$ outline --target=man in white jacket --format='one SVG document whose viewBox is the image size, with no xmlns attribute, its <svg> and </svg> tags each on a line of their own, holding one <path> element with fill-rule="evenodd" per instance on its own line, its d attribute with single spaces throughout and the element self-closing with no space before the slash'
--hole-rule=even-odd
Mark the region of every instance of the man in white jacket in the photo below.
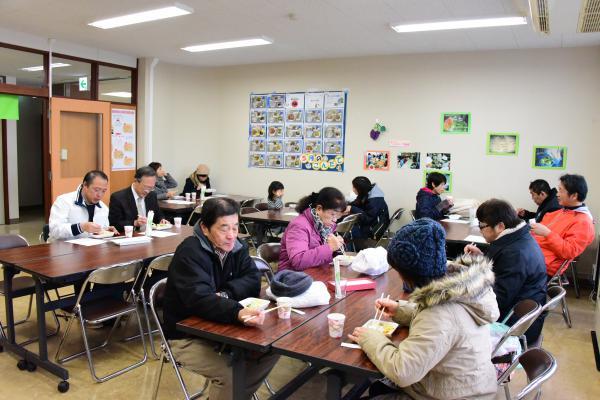
<svg viewBox="0 0 600 400">
<path fill-rule="evenodd" d="M 108 189 L 108 177 L 103 171 L 93 170 L 86 173 L 82 183 L 75 191 L 58 196 L 51 208 L 49 222 L 49 241 L 87 237 L 92 234 L 97 234 L 104 230 L 112 231 L 118 234 L 114 227 L 109 226 L 109 210 L 107 205 L 101 201 Z"/>
</svg>

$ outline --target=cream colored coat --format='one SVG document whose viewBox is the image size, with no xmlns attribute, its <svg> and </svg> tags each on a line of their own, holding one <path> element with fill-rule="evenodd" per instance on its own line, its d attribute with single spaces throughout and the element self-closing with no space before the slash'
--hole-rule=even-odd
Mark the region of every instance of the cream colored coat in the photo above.
<svg viewBox="0 0 600 400">
<path fill-rule="evenodd" d="M 494 279 L 491 261 L 479 256 L 470 267 L 454 263 L 448 264 L 448 275 L 414 291 L 409 298 L 409 302 L 399 307 L 394 320 L 402 325 L 409 326 L 409 336 L 397 346 L 379 332 L 370 330 L 361 339 L 359 344 L 378 369 L 412 398 L 417 400 L 448 399 L 494 399 L 497 390 L 495 370 L 490 360 L 492 349 L 488 324 L 497 320 L 499 313 L 492 286 Z M 397 398 L 407 398 L 402 392 Z"/>
</svg>

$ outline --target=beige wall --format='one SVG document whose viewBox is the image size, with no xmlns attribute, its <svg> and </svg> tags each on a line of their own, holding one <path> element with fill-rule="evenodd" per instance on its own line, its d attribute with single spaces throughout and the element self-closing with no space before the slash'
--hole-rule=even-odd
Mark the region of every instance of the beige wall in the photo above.
<svg viewBox="0 0 600 400">
<path fill-rule="evenodd" d="M 349 191 L 352 177 L 366 175 L 381 186 L 391 209 L 400 207 L 413 208 L 415 195 L 422 182 L 422 170 L 397 171 L 394 159 L 390 172 L 365 172 L 362 168 L 363 151 L 370 149 L 390 150 L 394 157 L 401 149 L 387 146 L 390 139 L 410 140 L 411 146 L 406 151 L 451 152 L 455 197 L 471 197 L 485 199 L 493 196 L 505 198 L 518 207 L 534 208 L 527 190 L 529 181 L 541 177 L 554 184 L 563 172 L 531 169 L 532 145 L 568 145 L 568 172 L 585 174 L 590 188 L 589 204 L 595 216 L 600 216 L 599 171 L 594 161 L 600 142 L 600 48 L 589 48 L 522 50 L 422 55 L 405 55 L 254 65 L 209 69 L 198 69 L 162 64 L 157 66 L 154 118 L 154 154 L 181 180 L 198 160 L 209 163 L 219 191 L 264 196 L 271 179 L 281 180 L 286 186 L 285 200 L 290 201 L 326 185 L 336 186 L 345 193 Z M 293 91 L 310 89 L 348 89 L 346 155 L 345 173 L 337 173 L 247 168 L 249 92 Z M 520 133 L 519 157 L 486 156 L 485 151 L 487 131 L 516 131 Z M 473 135 L 443 136 L 439 134 L 439 118 L 442 111 L 467 111 L 472 113 Z M 371 141 L 368 134 L 376 118 L 383 120 L 389 130 L 377 142 Z"/>
</svg>

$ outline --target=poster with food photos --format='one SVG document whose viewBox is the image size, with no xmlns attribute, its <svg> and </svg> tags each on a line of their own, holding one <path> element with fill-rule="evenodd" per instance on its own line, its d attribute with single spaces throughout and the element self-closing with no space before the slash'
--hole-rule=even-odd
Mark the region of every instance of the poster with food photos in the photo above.
<svg viewBox="0 0 600 400">
<path fill-rule="evenodd" d="M 263 93 L 254 93 L 250 94 L 248 163 L 249 167 L 343 172 L 345 159 L 344 154 L 345 140 L 347 91 L 309 91 L 311 92 Z"/>
<path fill-rule="evenodd" d="M 123 109 L 113 108 L 111 114 L 111 149 L 112 171 L 129 170 L 135 170 L 136 166 L 136 110 L 130 109 Z"/>
</svg>

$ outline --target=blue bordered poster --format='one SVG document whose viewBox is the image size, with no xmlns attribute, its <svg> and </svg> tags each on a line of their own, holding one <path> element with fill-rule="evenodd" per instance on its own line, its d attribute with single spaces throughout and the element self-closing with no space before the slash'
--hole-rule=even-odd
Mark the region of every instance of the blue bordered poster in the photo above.
<svg viewBox="0 0 600 400">
<path fill-rule="evenodd" d="M 248 165 L 255 168 L 271 168 L 343 172 L 345 159 L 344 155 L 345 139 L 347 91 L 320 91 L 314 92 L 266 93 L 254 93 L 250 94 Z"/>
</svg>

